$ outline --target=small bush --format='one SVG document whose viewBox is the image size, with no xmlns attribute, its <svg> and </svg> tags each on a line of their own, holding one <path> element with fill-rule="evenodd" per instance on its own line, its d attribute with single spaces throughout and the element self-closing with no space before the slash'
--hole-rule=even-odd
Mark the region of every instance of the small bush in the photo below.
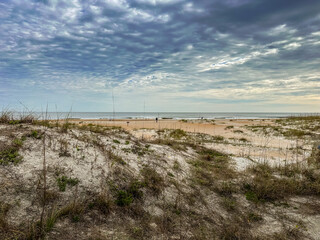
<svg viewBox="0 0 320 240">
<path fill-rule="evenodd" d="M 66 190 L 66 186 L 68 185 L 73 186 L 77 185 L 79 182 L 79 180 L 75 178 L 69 178 L 65 176 L 60 176 L 62 177 L 57 178 L 57 183 L 60 191 L 64 192 Z"/>
<path fill-rule="evenodd" d="M 14 146 L 19 148 L 22 147 L 23 143 L 23 140 L 17 138 L 13 140 L 13 144 Z"/>
<path fill-rule="evenodd" d="M 145 185 L 144 183 L 137 180 L 132 180 L 130 183 L 120 187 L 110 182 L 111 186 L 111 190 L 112 190 L 116 199 L 115 201 L 116 205 L 123 207 L 125 206 L 129 206 L 134 200 L 138 200 L 142 199 L 143 195 L 143 191 L 141 189 L 146 186 Z"/>
<path fill-rule="evenodd" d="M 214 181 L 212 179 L 224 180 L 233 178 L 237 175 L 233 168 L 230 167 L 230 161 L 229 156 L 225 154 L 215 150 L 202 147 L 198 147 L 197 152 L 200 158 L 190 162 L 194 167 L 193 174 L 196 180 L 202 185 L 207 185 L 208 187 L 213 186 Z"/>
<path fill-rule="evenodd" d="M 7 215 L 7 214 L 11 206 L 10 205 L 6 203 L 0 202 L 0 231 L 1 229 L 5 230 L 8 228 L 7 217 L 6 219 Z"/>
<path fill-rule="evenodd" d="M 221 205 L 228 211 L 234 211 L 236 208 L 236 200 L 234 198 L 224 197 L 223 199 L 222 197 Z"/>
<path fill-rule="evenodd" d="M 187 134 L 184 130 L 178 129 L 173 130 L 172 132 L 170 132 L 169 136 L 172 138 L 176 139 L 180 139 L 187 136 Z"/>
<path fill-rule="evenodd" d="M 250 201 L 257 203 L 259 202 L 259 200 L 257 196 L 253 191 L 250 190 L 246 192 L 245 195 L 247 200 Z"/>
<path fill-rule="evenodd" d="M 250 142 L 245 138 L 240 138 L 239 141 L 242 142 Z"/>
<path fill-rule="evenodd" d="M 119 190 L 117 194 L 116 203 L 117 205 L 122 207 L 124 206 L 128 206 L 133 202 L 133 198 L 132 194 L 131 194 L 125 190 Z"/>
<path fill-rule="evenodd" d="M 35 139 L 41 139 L 41 136 L 37 130 L 33 130 L 28 136 Z"/>
<path fill-rule="evenodd" d="M 128 192 L 133 196 L 133 198 L 137 199 L 141 199 L 143 196 L 143 191 L 142 193 L 141 188 L 145 186 L 145 184 L 139 181 L 132 181 L 129 186 L 128 188 Z"/>
<path fill-rule="evenodd" d="M 83 214 L 86 208 L 86 206 L 85 204 L 80 202 L 74 201 L 61 208 L 57 213 L 57 217 L 60 218 L 66 216 L 68 216 L 72 222 L 78 222 Z"/>
<path fill-rule="evenodd" d="M 136 154 L 141 157 L 148 153 L 149 150 L 147 149 L 151 146 L 149 145 L 145 145 L 144 147 L 140 145 L 142 144 L 139 143 L 137 143 L 131 146 L 131 152 L 135 154 Z"/>
<path fill-rule="evenodd" d="M 164 186 L 164 180 L 160 174 L 156 172 L 156 170 L 150 167 L 146 167 L 141 170 L 142 177 L 143 175 L 144 180 L 143 182 L 146 187 L 152 191 L 155 195 L 159 195 L 161 192 Z"/>
<path fill-rule="evenodd" d="M 253 212 L 249 212 L 247 215 L 249 223 L 250 222 L 258 222 L 263 220 L 263 217 L 260 215 Z"/>
<path fill-rule="evenodd" d="M 100 194 L 91 202 L 90 202 L 88 207 L 91 209 L 95 209 L 94 208 L 100 211 L 101 213 L 106 214 L 110 213 L 112 206 L 112 201 L 108 198 L 105 196 Z"/>
<path fill-rule="evenodd" d="M 203 160 L 212 161 L 216 160 L 218 161 L 226 157 L 226 154 L 220 152 L 213 149 L 201 148 L 201 149 L 197 151 L 200 155 Z"/>
<path fill-rule="evenodd" d="M 59 157 L 71 157 L 71 155 L 68 150 L 68 142 L 65 140 L 64 139 L 60 139 L 59 141 L 60 145 L 60 148 Z"/>
<path fill-rule="evenodd" d="M 177 151 L 183 151 L 187 149 L 185 144 L 181 142 L 170 140 L 159 140 L 158 142 L 159 144 L 163 144 L 168 146 Z"/>
<path fill-rule="evenodd" d="M 70 130 L 71 125 L 68 120 L 67 118 L 66 121 L 61 125 L 60 130 L 61 133 L 67 133 L 68 131 L 69 128 Z"/>
<path fill-rule="evenodd" d="M 234 184 L 231 182 L 222 182 L 222 183 L 217 186 L 216 185 L 215 191 L 220 195 L 225 197 L 229 197 L 232 196 L 233 193 L 237 191 L 236 190 L 235 184 Z"/>
<path fill-rule="evenodd" d="M 48 214 L 45 220 L 45 229 L 44 227 L 45 232 L 50 232 L 53 228 L 59 217 L 59 213 L 53 210 L 51 210 Z"/>
<path fill-rule="evenodd" d="M 16 125 L 22 123 L 18 120 L 11 120 L 7 123 L 11 125 Z"/>
<path fill-rule="evenodd" d="M 15 165 L 22 161 L 23 157 L 18 153 L 19 149 L 22 145 L 22 141 L 17 139 L 16 138 L 13 142 L 12 146 L 6 146 L 1 150 L 0 148 L 0 165 L 7 165 L 11 163 L 15 164 Z"/>
<path fill-rule="evenodd" d="M 179 162 L 176 160 L 175 160 L 173 165 L 173 169 L 177 171 L 180 170 L 181 170 L 181 166 Z"/>
<path fill-rule="evenodd" d="M 232 132 L 239 134 L 245 133 L 241 130 L 235 130 Z"/>
<path fill-rule="evenodd" d="M 309 132 L 296 129 L 290 129 L 284 132 L 283 133 L 284 136 L 287 137 L 303 137 L 307 135 L 311 135 L 311 133 Z"/>
<path fill-rule="evenodd" d="M 224 141 L 225 138 L 223 136 L 217 135 L 212 137 L 214 141 L 215 141 L 219 142 Z"/>
<path fill-rule="evenodd" d="M 215 180 L 211 171 L 210 172 L 210 168 L 206 168 L 198 167 L 199 166 L 198 163 L 200 162 L 194 162 L 192 163 L 195 167 L 192 172 L 193 176 L 193 181 L 198 184 L 202 186 L 208 187 L 212 187 L 214 184 Z"/>
<path fill-rule="evenodd" d="M 240 217 L 234 217 L 225 221 L 219 229 L 219 237 L 216 239 L 231 240 L 252 240 L 257 238 L 254 238 L 249 230 L 249 224 L 245 218 L 244 220 L 242 216 L 238 216 Z"/>
</svg>

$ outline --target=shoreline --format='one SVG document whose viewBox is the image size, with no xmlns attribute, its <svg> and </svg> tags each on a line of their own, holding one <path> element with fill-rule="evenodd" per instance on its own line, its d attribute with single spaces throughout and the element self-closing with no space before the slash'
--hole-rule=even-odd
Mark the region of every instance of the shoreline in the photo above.
<svg viewBox="0 0 320 240">
<path fill-rule="evenodd" d="M 45 119 L 56 120 L 70 119 L 79 120 L 98 120 L 109 121 L 114 120 L 118 121 L 120 120 L 124 121 L 143 120 L 152 120 L 157 118 L 161 120 L 185 120 L 189 121 L 202 120 L 221 120 L 227 119 L 238 120 L 242 119 L 246 120 L 251 119 L 257 120 L 264 119 L 281 119 L 295 117 L 320 116 L 320 113 L 311 112 L 309 113 L 287 113 L 283 112 L 271 113 L 266 112 L 264 113 L 259 112 L 255 113 L 241 113 L 231 112 L 221 113 L 217 112 L 210 113 L 206 112 L 200 113 L 166 112 L 157 113 L 155 112 L 120 112 L 116 113 L 106 112 L 54 112 L 42 113 L 38 112 L 26 113 L 13 111 L 9 113 L 17 118 L 18 118 L 27 114 L 30 115 L 34 115 L 37 119 L 41 120 Z"/>
</svg>

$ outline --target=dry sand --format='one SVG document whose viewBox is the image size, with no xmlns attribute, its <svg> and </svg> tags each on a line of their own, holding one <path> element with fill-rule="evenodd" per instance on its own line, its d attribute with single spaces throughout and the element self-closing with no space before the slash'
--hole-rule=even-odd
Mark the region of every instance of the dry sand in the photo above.
<svg viewBox="0 0 320 240">
<path fill-rule="evenodd" d="M 276 126 L 275 119 L 220 119 L 212 121 L 210 120 L 189 120 L 187 121 L 167 119 L 160 119 L 159 121 L 138 119 L 96 120 L 82 120 L 74 119 L 70 122 L 82 125 L 91 124 L 105 126 L 114 126 L 121 127 L 127 130 L 137 138 L 152 139 L 158 137 L 156 130 L 171 129 L 180 129 L 192 133 L 198 133 L 207 134 L 213 136 L 222 136 L 227 142 L 215 143 L 209 146 L 221 151 L 232 154 L 236 157 L 246 157 L 259 162 L 269 161 L 272 164 L 283 164 L 294 161 L 304 161 L 309 151 L 303 151 L 298 154 L 293 150 L 302 147 L 309 149 L 312 147 L 303 140 L 288 139 L 281 136 L 269 135 L 251 131 L 248 127 L 253 126 Z M 240 139 L 246 139 L 248 142 L 241 142 Z"/>
<path fill-rule="evenodd" d="M 143 129 L 154 129 L 158 130 L 165 129 L 181 129 L 188 132 L 192 132 L 203 133 L 213 135 L 221 135 L 226 134 L 225 127 L 232 125 L 235 127 L 242 127 L 246 125 L 250 126 L 253 125 L 273 125 L 275 120 L 264 119 L 258 120 L 238 119 L 240 120 L 227 119 L 215 120 L 214 122 L 203 120 L 192 120 L 185 122 L 181 120 L 174 120 L 160 119 L 157 123 L 155 120 L 131 119 L 104 120 L 98 119 L 100 120 L 71 120 L 71 122 L 82 124 L 96 124 L 106 126 L 118 126 L 128 130 Z"/>
</svg>

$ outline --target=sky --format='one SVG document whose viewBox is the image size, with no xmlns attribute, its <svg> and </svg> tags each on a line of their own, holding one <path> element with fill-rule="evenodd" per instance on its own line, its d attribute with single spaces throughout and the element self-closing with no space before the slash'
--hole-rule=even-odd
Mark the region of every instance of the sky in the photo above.
<svg viewBox="0 0 320 240">
<path fill-rule="evenodd" d="M 0 107 L 19 109 L 26 107 L 33 111 L 42 111 L 47 105 L 50 111 L 114 111 L 128 111 L 231 112 L 320 112 L 320 0 L 314 0 L 53 0 L 0 0 Z"/>
</svg>

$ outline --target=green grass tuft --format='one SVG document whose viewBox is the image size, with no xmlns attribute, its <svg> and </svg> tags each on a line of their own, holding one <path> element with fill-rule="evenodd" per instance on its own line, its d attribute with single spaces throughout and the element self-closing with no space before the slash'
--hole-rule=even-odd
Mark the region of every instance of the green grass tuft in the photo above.
<svg viewBox="0 0 320 240">
<path fill-rule="evenodd" d="M 57 178 L 57 183 L 60 191 L 64 192 L 66 190 L 66 186 L 68 185 L 73 186 L 77 185 L 79 182 L 79 180 L 75 178 L 69 178 L 65 176 L 62 176 Z"/>
</svg>

